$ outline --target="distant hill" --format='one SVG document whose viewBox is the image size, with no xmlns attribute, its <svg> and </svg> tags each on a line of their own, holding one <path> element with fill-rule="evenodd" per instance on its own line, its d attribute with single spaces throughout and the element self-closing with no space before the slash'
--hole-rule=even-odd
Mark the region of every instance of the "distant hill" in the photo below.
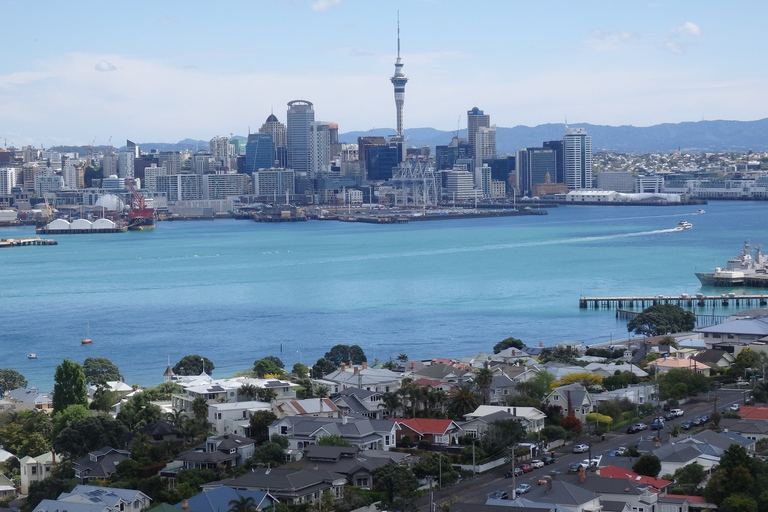
<svg viewBox="0 0 768 512">
<path fill-rule="evenodd" d="M 587 124 L 574 124 L 569 126 L 583 128 L 592 136 L 593 152 L 644 153 L 660 152 L 667 153 L 680 149 L 685 152 L 739 152 L 768 150 L 768 119 L 753 121 L 705 121 L 655 125 L 648 127 L 591 125 Z M 543 141 L 562 139 L 564 124 L 546 124 L 533 127 L 519 126 L 512 128 L 497 127 L 497 150 L 499 154 L 512 153 L 524 147 L 540 147 Z M 409 147 L 447 145 L 454 135 L 455 131 L 442 131 L 429 128 L 405 129 Z M 359 136 L 385 136 L 396 133 L 394 129 L 377 129 L 364 132 L 349 132 L 338 135 L 342 142 L 356 142 Z M 459 130 L 459 137 L 466 138 L 466 130 Z"/>
<path fill-rule="evenodd" d="M 592 136 L 593 152 L 642 153 L 668 153 L 680 149 L 685 152 L 699 153 L 704 152 L 729 152 L 768 151 L 768 118 L 754 121 L 707 121 L 661 124 L 648 127 L 594 125 L 590 124 L 574 124 L 569 126 L 583 128 Z M 497 127 L 497 150 L 499 154 L 514 154 L 517 150 L 527 147 L 540 147 L 544 141 L 563 139 L 564 124 L 545 124 L 532 127 L 518 126 L 511 128 Z M 432 128 L 413 128 L 404 130 L 410 146 L 429 146 L 434 150 L 435 146 L 448 144 L 457 132 L 436 130 Z M 209 150 L 209 141 L 185 139 L 176 143 L 138 143 L 142 151 Z M 339 134 L 339 141 L 354 144 L 360 136 L 387 136 L 396 133 L 392 128 L 381 128 L 367 131 L 355 131 Z M 87 146 L 52 147 L 54 151 L 76 152 L 84 156 L 89 151 Z M 466 138 L 466 128 L 458 132 L 459 137 Z M 125 150 L 124 146 L 115 150 Z M 96 150 L 105 148 L 100 146 Z"/>
</svg>

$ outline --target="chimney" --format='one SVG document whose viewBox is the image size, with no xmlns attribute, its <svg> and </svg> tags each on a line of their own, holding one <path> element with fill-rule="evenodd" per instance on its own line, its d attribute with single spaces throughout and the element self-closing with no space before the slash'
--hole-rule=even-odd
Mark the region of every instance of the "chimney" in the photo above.
<svg viewBox="0 0 768 512">
<path fill-rule="evenodd" d="M 414 370 L 415 368 L 415 361 L 411 361 L 411 369 Z"/>
<path fill-rule="evenodd" d="M 367 363 L 368 362 L 364 361 L 362 363 L 362 369 L 367 369 Z"/>
<path fill-rule="evenodd" d="M 516 407 L 513 407 L 513 410 L 512 415 L 515 417 L 517 417 L 516 411 Z"/>
<path fill-rule="evenodd" d="M 184 499 L 182 502 L 182 509 L 186 511 L 188 511 L 189 510 L 188 499 Z"/>
<path fill-rule="evenodd" d="M 359 371 L 359 367 L 357 366 L 355 366 L 353 367 L 354 375 L 358 375 Z"/>
<path fill-rule="evenodd" d="M 341 371 L 346 371 L 346 365 L 345 363 L 341 363 Z"/>
</svg>

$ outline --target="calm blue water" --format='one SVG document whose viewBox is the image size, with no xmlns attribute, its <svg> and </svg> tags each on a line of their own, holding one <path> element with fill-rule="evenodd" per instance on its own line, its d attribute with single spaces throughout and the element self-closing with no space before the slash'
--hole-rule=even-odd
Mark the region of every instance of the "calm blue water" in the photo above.
<svg viewBox="0 0 768 512">
<path fill-rule="evenodd" d="M 64 357 L 82 362 L 87 357 L 107 357 L 118 365 L 128 383 L 152 385 L 160 381 L 168 359 L 174 364 L 184 355 L 199 353 L 216 364 L 215 376 L 228 376 L 266 355 L 279 355 L 288 367 L 296 362 L 312 363 L 334 344 L 360 344 L 370 358 L 387 359 L 405 351 L 411 358 L 466 355 L 490 350 L 495 343 L 511 334 L 530 345 L 576 340 L 589 344 L 626 336 L 626 327 L 609 311 L 579 310 L 579 296 L 599 296 L 713 293 L 716 289 L 701 289 L 693 271 L 710 269 L 738 252 L 743 241 L 768 242 L 765 224 L 768 203 L 716 202 L 705 206 L 706 215 L 692 215 L 696 207 L 563 207 L 551 209 L 548 216 L 421 222 L 387 226 L 332 222 L 268 224 L 232 220 L 160 223 L 155 231 L 105 235 L 57 236 L 58 246 L 13 248 L 0 251 L 0 367 L 17 369 L 43 391 L 52 388 L 54 370 Z M 32 228 L 0 228 L 0 238 L 33 234 Z M 682 218 L 694 222 L 693 230 L 674 233 L 671 229 Z M 79 345 L 89 328 L 92 346 Z M 27 360 L 29 352 L 38 353 L 39 360 Z"/>
</svg>

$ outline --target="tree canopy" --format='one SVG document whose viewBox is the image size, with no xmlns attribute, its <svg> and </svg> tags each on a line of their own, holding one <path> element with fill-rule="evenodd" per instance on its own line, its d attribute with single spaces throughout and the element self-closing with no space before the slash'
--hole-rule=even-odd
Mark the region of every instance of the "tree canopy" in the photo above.
<svg viewBox="0 0 768 512">
<path fill-rule="evenodd" d="M 54 376 L 55 382 L 53 392 L 53 406 L 54 414 L 64 411 L 69 405 L 80 404 L 88 407 L 86 379 L 81 365 L 68 359 L 64 359 L 62 363 L 56 368 Z"/>
<path fill-rule="evenodd" d="M 497 354 L 508 348 L 522 349 L 525 345 L 521 340 L 513 337 L 508 337 L 494 345 L 493 350 L 494 354 Z"/>
<path fill-rule="evenodd" d="M 338 344 L 325 353 L 324 358 L 329 360 L 338 367 L 343 363 L 351 362 L 354 364 L 361 364 L 368 361 L 364 353 L 363 349 L 357 345 L 348 345 Z"/>
<path fill-rule="evenodd" d="M 405 510 L 411 510 L 417 498 L 416 491 L 419 486 L 418 480 L 410 468 L 391 462 L 374 470 L 372 474 L 376 490 L 386 492 L 385 496 L 381 501 L 382 509 Z"/>
<path fill-rule="evenodd" d="M 178 375 L 199 375 L 203 373 L 203 371 L 210 375 L 213 371 L 215 367 L 213 363 L 208 359 L 202 356 L 196 354 L 194 355 L 185 355 L 171 370 Z"/>
<path fill-rule="evenodd" d="M 83 456 L 90 452 L 106 446 L 119 446 L 119 440 L 130 432 L 122 422 L 114 419 L 107 415 L 99 415 L 74 420 L 59 434 L 54 443 L 54 449 L 65 457 L 73 460 Z"/>
<path fill-rule="evenodd" d="M 262 378 L 268 375 L 276 375 L 280 376 L 284 375 L 283 364 L 281 360 L 273 356 L 267 356 L 267 357 L 254 361 L 254 372 L 257 377 Z"/>
<path fill-rule="evenodd" d="M 312 378 L 321 378 L 324 376 L 337 370 L 337 365 L 329 359 L 325 358 L 319 358 L 316 363 L 312 368 Z"/>
<path fill-rule="evenodd" d="M 531 396 L 541 401 L 547 396 L 556 380 L 555 376 L 545 370 L 537 371 L 534 376 L 526 381 L 518 383 L 517 388 L 518 393 Z"/>
<path fill-rule="evenodd" d="M 85 359 L 83 366 L 83 371 L 85 375 L 87 383 L 93 385 L 105 385 L 109 381 L 122 381 L 123 378 L 119 371 L 118 367 L 107 358 L 100 357 L 94 358 L 90 357 Z"/>
<path fill-rule="evenodd" d="M 6 391 L 10 391 L 19 388 L 25 388 L 28 384 L 26 378 L 17 371 L 13 369 L 0 369 L 0 397 L 3 396 Z"/>
<path fill-rule="evenodd" d="M 660 459 L 656 455 L 650 454 L 643 454 L 635 463 L 632 467 L 633 471 L 641 475 L 652 477 L 657 477 L 662 467 Z"/>
<path fill-rule="evenodd" d="M 673 304 L 658 304 L 647 308 L 628 322 L 627 327 L 628 331 L 647 336 L 658 336 L 673 333 L 690 331 L 694 329 L 696 322 L 696 317 L 693 313 Z"/>
</svg>

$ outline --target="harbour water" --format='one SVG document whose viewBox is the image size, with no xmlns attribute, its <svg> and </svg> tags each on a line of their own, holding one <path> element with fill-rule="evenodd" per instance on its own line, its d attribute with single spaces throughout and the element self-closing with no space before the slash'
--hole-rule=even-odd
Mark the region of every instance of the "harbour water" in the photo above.
<svg viewBox="0 0 768 512">
<path fill-rule="evenodd" d="M 232 220 L 160 223 L 154 231 L 55 237 L 57 246 L 9 248 L 0 252 L 0 368 L 15 368 L 43 391 L 52 389 L 54 368 L 65 358 L 107 357 L 118 365 L 127 382 L 150 386 L 160 381 L 168 360 L 173 364 L 186 354 L 206 355 L 216 366 L 213 376 L 228 376 L 269 354 L 279 356 L 289 368 L 295 361 L 311 364 L 337 343 L 361 345 L 370 359 L 384 360 L 404 352 L 412 358 L 467 355 L 488 350 L 501 339 L 514 335 L 528 344 L 548 346 L 567 339 L 589 344 L 627 337 L 625 322 L 617 320 L 611 311 L 578 309 L 578 297 L 718 293 L 726 290 L 701 287 L 693 272 L 711 269 L 737 253 L 746 238 L 755 243 L 768 242 L 765 226 L 768 202 L 714 202 L 705 206 L 706 215 L 694 215 L 697 207 L 559 207 L 542 216 L 469 219 L 385 225 L 315 221 L 279 224 Z M 0 228 L 0 238 L 34 236 L 32 227 Z M 672 230 L 683 218 L 693 223 L 691 231 Z M 88 333 L 92 345 L 79 344 Z M 27 360 L 27 353 L 37 353 L 37 360 Z"/>
</svg>

